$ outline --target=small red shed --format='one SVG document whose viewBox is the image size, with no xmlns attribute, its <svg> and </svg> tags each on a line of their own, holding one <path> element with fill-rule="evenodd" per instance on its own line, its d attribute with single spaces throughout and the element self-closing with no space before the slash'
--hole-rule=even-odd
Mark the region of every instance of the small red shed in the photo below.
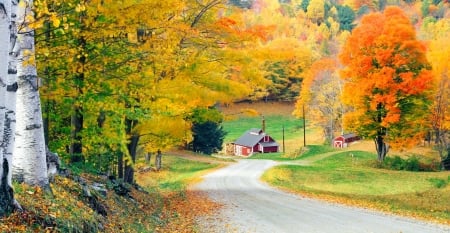
<svg viewBox="0 0 450 233">
<path fill-rule="evenodd" d="M 244 133 L 241 137 L 234 142 L 234 155 L 243 156 L 250 156 L 256 153 L 271 153 L 279 151 L 279 144 L 271 137 L 265 133 L 260 129 L 253 128 Z"/>
<path fill-rule="evenodd" d="M 360 140 L 360 137 L 357 135 L 353 133 L 348 133 L 350 134 L 344 134 L 337 137 L 333 139 L 333 146 L 338 148 L 342 148 L 346 147 L 351 143 Z"/>
</svg>

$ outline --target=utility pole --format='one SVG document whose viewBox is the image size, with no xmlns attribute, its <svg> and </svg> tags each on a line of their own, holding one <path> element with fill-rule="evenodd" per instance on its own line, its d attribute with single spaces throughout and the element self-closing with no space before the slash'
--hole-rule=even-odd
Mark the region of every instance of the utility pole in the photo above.
<svg viewBox="0 0 450 233">
<path fill-rule="evenodd" d="M 305 116 L 305 112 L 304 103 L 302 106 L 303 122 L 303 131 L 304 147 L 306 147 L 306 125 Z"/>
<path fill-rule="evenodd" d="M 283 155 L 285 152 L 285 131 L 284 124 L 282 128 L 282 133 L 283 147 Z"/>
</svg>

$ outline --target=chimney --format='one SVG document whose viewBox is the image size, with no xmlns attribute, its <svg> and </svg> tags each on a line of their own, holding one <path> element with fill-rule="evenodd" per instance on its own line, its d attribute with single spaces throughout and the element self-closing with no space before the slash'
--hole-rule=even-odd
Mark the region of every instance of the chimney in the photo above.
<svg viewBox="0 0 450 233">
<path fill-rule="evenodd" d="M 265 123 L 265 119 L 263 115 L 262 117 L 262 131 L 265 132 L 265 125 L 266 127 Z"/>
</svg>

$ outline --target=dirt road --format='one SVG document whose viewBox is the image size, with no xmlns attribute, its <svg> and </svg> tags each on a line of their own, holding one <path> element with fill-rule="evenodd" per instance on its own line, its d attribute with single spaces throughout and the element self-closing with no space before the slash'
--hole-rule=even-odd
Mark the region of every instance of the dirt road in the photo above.
<svg viewBox="0 0 450 233">
<path fill-rule="evenodd" d="M 348 233 L 375 232 L 386 233 L 390 232 L 415 233 L 438 233 L 443 232 L 450 233 L 450 227 L 425 223 L 415 220 L 362 209 L 348 207 L 305 198 L 277 190 L 259 181 L 260 177 L 265 170 L 277 164 L 273 161 L 263 160 L 241 160 L 236 163 L 218 170 L 205 176 L 204 181 L 195 186 L 194 189 L 204 191 L 215 201 L 224 204 L 224 208 L 214 216 L 199 219 L 199 232 L 249 232 L 266 233 L 299 232 L 303 233 L 318 232 Z"/>
</svg>

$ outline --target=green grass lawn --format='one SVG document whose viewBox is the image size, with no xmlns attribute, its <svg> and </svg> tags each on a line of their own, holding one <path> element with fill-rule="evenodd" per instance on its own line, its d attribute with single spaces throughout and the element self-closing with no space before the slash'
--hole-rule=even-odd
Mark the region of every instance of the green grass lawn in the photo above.
<svg viewBox="0 0 450 233">
<path fill-rule="evenodd" d="M 279 153 L 267 153 L 261 154 L 259 153 L 255 154 L 248 158 L 249 159 L 266 159 L 278 161 L 286 161 L 304 159 L 311 157 L 315 155 L 329 152 L 336 151 L 337 150 L 331 147 L 332 146 L 318 145 L 308 145 L 306 150 L 304 152 L 300 152 L 300 150 L 287 154 Z"/>
<path fill-rule="evenodd" d="M 266 128 L 266 132 L 274 138 L 279 142 L 281 142 L 283 133 L 283 125 L 285 129 L 285 139 L 287 140 L 295 138 L 301 138 L 303 134 L 303 123 L 301 119 L 297 119 L 292 116 L 273 115 L 265 116 Z M 227 134 L 223 142 L 231 142 L 235 140 L 248 130 L 252 128 L 262 128 L 262 122 L 260 117 L 240 117 L 240 118 L 223 122 L 223 127 Z"/>
<path fill-rule="evenodd" d="M 374 168 L 373 164 L 376 157 L 373 153 L 358 151 L 347 151 L 332 155 L 316 162 L 309 166 L 285 165 L 276 167 L 266 172 L 262 179 L 275 186 L 301 193 L 368 207 L 373 207 L 387 211 L 414 216 L 418 216 L 443 222 L 450 223 L 450 176 L 450 172 L 418 172 L 396 171 Z"/>
<path fill-rule="evenodd" d="M 173 192 L 184 191 L 189 183 L 198 178 L 201 174 L 207 170 L 218 166 L 217 164 L 213 164 L 201 162 L 193 161 L 181 158 L 174 156 L 163 156 L 162 165 L 162 170 L 158 172 L 150 173 L 143 175 L 138 174 L 137 179 L 139 184 L 148 189 L 157 189 L 163 192 Z"/>
</svg>

